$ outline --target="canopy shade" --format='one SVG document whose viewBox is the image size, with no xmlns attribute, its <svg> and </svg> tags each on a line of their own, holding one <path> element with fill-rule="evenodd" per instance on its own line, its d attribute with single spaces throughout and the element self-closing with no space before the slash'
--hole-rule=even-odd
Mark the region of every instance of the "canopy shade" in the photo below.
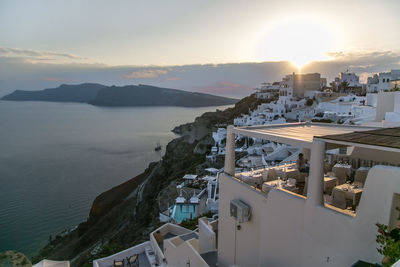
<svg viewBox="0 0 400 267">
<path fill-rule="evenodd" d="M 314 137 L 318 137 L 330 135 L 343 134 L 351 133 L 356 131 L 358 132 L 378 129 L 377 127 L 355 126 L 342 125 L 322 123 L 288 123 L 288 124 L 253 126 L 247 127 L 233 128 L 233 132 L 237 134 L 263 139 L 266 139 L 272 141 L 310 149 Z"/>
<path fill-rule="evenodd" d="M 396 127 L 394 128 L 385 128 L 368 131 L 356 131 L 351 133 L 341 134 L 337 134 L 324 136 L 320 137 L 331 141 L 336 141 L 350 143 L 362 144 L 366 145 L 383 147 L 395 149 L 400 151 L 400 127 Z"/>
</svg>

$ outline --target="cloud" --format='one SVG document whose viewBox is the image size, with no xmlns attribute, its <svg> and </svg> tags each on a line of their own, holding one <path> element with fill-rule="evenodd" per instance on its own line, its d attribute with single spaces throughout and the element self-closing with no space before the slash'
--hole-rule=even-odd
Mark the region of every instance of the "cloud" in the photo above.
<svg viewBox="0 0 400 267">
<path fill-rule="evenodd" d="M 67 79 L 52 77 L 44 77 L 39 79 L 43 81 L 58 82 L 75 82 L 75 80 L 71 79 Z"/>
<path fill-rule="evenodd" d="M 92 82 L 108 85 L 121 85 L 145 83 L 150 85 L 236 97 L 243 97 L 253 92 L 252 88 L 258 87 L 261 83 L 279 81 L 284 75 L 300 71 L 291 64 L 287 62 L 232 63 L 228 64 L 199 64 L 175 66 L 113 66 L 97 63 L 83 62 L 65 55 L 70 55 L 59 53 L 58 57 L 49 52 L 40 52 L 32 50 L 8 49 L 0 47 L 0 96 L 17 89 L 24 90 L 38 90 L 52 86 L 56 87 L 62 83 Z M 339 72 L 349 70 L 358 74 L 361 81 L 365 81 L 367 77 L 377 72 L 387 71 L 391 69 L 400 69 L 400 54 L 392 51 L 358 51 L 348 52 L 330 52 L 331 60 L 310 62 L 300 70 L 304 73 L 317 72 L 330 81 L 337 77 Z M 49 62 L 48 58 L 55 59 Z"/>
<path fill-rule="evenodd" d="M 252 91 L 251 87 L 228 81 L 222 81 L 207 86 L 198 88 L 196 91 L 204 93 L 208 93 L 210 94 L 235 96 L 247 95 L 251 93 Z"/>
<path fill-rule="evenodd" d="M 0 47 L 0 57 L 17 58 L 21 58 L 27 61 L 27 63 L 33 63 L 47 61 L 55 61 L 58 63 L 65 63 L 73 61 L 86 61 L 90 59 L 72 54 L 53 52 L 24 49 L 4 47 Z"/>
<path fill-rule="evenodd" d="M 348 62 L 351 66 L 361 68 L 361 67 L 368 68 L 378 64 L 400 64 L 400 54 L 392 51 L 350 51 L 352 52 L 346 51 L 340 51 L 338 52 L 331 52 L 327 53 L 327 56 L 331 57 L 334 61 L 339 62 Z"/>
<path fill-rule="evenodd" d="M 332 60 L 322 61 L 316 61 L 308 64 L 300 70 L 305 73 L 310 72 L 319 72 L 330 81 L 337 77 L 339 72 L 343 72 L 347 70 L 354 72 L 358 75 L 360 75 L 360 81 L 365 83 L 368 76 L 372 76 L 374 73 L 388 71 L 392 69 L 400 69 L 400 53 L 393 51 L 367 51 L 359 50 L 357 51 L 342 51 L 326 53 Z"/>
<path fill-rule="evenodd" d="M 164 81 L 177 81 L 182 79 L 179 77 L 169 77 L 164 79 L 166 80 Z"/>
<path fill-rule="evenodd" d="M 170 69 L 164 69 L 159 68 L 161 69 L 145 69 L 132 72 L 130 74 L 122 75 L 122 78 L 127 79 L 146 79 L 159 77 L 159 76 L 168 74 L 169 70 Z"/>
</svg>

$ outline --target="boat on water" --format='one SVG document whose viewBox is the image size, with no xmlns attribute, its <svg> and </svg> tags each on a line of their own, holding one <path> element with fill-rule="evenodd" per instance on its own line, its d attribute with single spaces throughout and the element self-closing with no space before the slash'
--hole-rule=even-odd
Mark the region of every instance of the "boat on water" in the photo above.
<svg viewBox="0 0 400 267">
<path fill-rule="evenodd" d="M 155 151 L 160 151 L 162 148 L 160 144 L 160 142 L 158 142 L 155 148 Z"/>
</svg>

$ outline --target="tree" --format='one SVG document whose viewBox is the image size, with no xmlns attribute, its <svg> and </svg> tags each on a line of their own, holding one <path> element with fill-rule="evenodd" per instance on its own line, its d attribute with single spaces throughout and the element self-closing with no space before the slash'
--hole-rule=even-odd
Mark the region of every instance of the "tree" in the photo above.
<svg viewBox="0 0 400 267">
<path fill-rule="evenodd" d="M 349 90 L 349 86 L 347 82 L 348 81 L 343 81 L 339 86 L 339 91 L 343 92 L 347 92 L 348 88 Z"/>
</svg>

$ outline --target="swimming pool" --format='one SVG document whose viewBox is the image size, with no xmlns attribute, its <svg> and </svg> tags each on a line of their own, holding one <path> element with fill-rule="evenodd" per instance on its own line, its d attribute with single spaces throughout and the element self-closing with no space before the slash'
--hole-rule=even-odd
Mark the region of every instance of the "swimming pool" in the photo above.
<svg viewBox="0 0 400 267">
<path fill-rule="evenodd" d="M 197 215 L 197 205 L 189 204 L 175 204 L 173 208 L 172 216 L 171 216 L 177 223 L 181 223 L 183 220 L 188 219 L 195 218 Z"/>
</svg>

